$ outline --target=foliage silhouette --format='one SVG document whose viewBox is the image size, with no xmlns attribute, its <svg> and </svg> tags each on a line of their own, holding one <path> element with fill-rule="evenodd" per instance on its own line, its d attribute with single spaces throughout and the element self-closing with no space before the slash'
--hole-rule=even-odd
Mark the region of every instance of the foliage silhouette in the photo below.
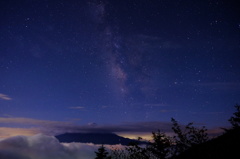
<svg viewBox="0 0 240 159">
<path fill-rule="evenodd" d="M 171 120 L 173 124 L 172 130 L 173 130 L 176 135 L 174 136 L 173 137 L 176 145 L 175 146 L 175 150 L 174 155 L 177 155 L 185 151 L 191 147 L 195 145 L 203 143 L 207 141 L 208 139 L 207 129 L 203 126 L 202 128 L 197 128 L 193 126 L 193 123 L 189 123 L 186 125 L 184 130 L 181 129 L 180 126 L 177 121 L 173 118 Z"/>
<path fill-rule="evenodd" d="M 143 146 L 139 145 L 139 142 L 133 142 L 129 144 L 126 148 L 122 150 L 120 149 L 113 149 L 111 153 L 111 155 L 112 159 L 163 159 L 174 158 L 181 153 L 187 150 L 191 147 L 198 144 L 206 142 L 208 139 L 207 134 L 207 130 L 205 127 L 199 128 L 194 127 L 192 123 L 187 124 L 183 130 L 182 131 L 181 127 L 176 120 L 172 118 L 172 122 L 173 124 L 172 129 L 175 134 L 176 135 L 172 137 L 168 136 L 164 133 L 159 130 L 156 132 L 152 132 L 152 139 L 151 143 L 150 140 L 147 145 Z M 138 141 L 142 140 L 143 139 L 139 138 Z"/>
<path fill-rule="evenodd" d="M 127 147 L 126 148 L 126 149 L 128 153 L 128 157 L 132 159 L 148 159 L 149 157 L 147 153 L 147 149 L 139 146 L 138 143 L 132 143 Z"/>
<path fill-rule="evenodd" d="M 229 120 L 232 125 L 232 129 L 226 131 L 226 133 L 216 138 L 209 140 L 207 130 L 204 126 L 200 128 L 194 127 L 193 123 L 189 123 L 185 126 L 179 125 L 177 121 L 173 118 L 171 119 L 172 125 L 172 129 L 175 135 L 170 137 L 163 133 L 159 130 L 156 132 L 152 132 L 152 142 L 149 141 L 147 145 L 143 146 L 139 145 L 139 142 L 132 143 L 124 149 L 113 149 L 111 152 L 111 159 L 189 159 L 193 158 L 198 159 L 211 159 L 216 158 L 220 159 L 231 158 L 236 158 L 236 156 L 239 156 L 238 151 L 240 144 L 240 105 L 236 105 L 235 107 L 237 110 Z M 107 157 L 108 154 L 102 146 L 96 154 L 105 154 L 102 156 Z M 140 137 L 138 141 L 142 140 Z"/>
<path fill-rule="evenodd" d="M 238 128 L 229 130 L 222 135 L 216 138 L 214 138 L 204 143 L 197 145 L 194 146 L 177 156 L 175 159 L 228 159 L 239 158 L 240 137 L 240 127 Z"/>
<path fill-rule="evenodd" d="M 236 104 L 235 107 L 237 110 L 234 114 L 233 112 L 233 116 L 228 120 L 231 124 L 233 129 L 238 128 L 240 127 L 240 105 Z"/>
<path fill-rule="evenodd" d="M 158 132 L 152 132 L 152 136 L 153 142 L 150 142 L 148 146 L 147 145 L 147 149 L 150 153 L 153 156 L 157 158 L 163 159 L 168 157 L 171 156 L 171 147 L 173 143 L 171 137 L 169 137 L 164 133 L 160 132 L 160 130 L 156 131 Z"/>
<path fill-rule="evenodd" d="M 128 155 L 125 149 L 113 148 L 111 151 L 111 155 L 112 159 L 128 159 Z"/>
<path fill-rule="evenodd" d="M 110 158 L 112 157 L 107 155 L 109 154 L 103 145 L 100 147 L 99 146 L 98 152 L 94 152 L 96 153 L 96 158 L 94 159 L 112 159 Z"/>
</svg>

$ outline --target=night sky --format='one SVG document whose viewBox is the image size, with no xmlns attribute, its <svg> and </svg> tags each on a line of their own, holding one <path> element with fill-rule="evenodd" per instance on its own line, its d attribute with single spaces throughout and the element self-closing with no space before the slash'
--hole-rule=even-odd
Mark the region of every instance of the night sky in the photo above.
<svg viewBox="0 0 240 159">
<path fill-rule="evenodd" d="M 240 101 L 240 11 L 238 1 L 217 0 L 96 0 L 0 0 L 0 7 L 0 131 L 0 137 L 22 134 L 32 134 L 40 132 L 53 132 L 67 130 L 103 130 L 115 132 L 138 132 L 153 131 L 160 125 L 168 125 L 172 116 L 181 123 L 195 122 L 199 125 L 206 125 L 208 129 L 230 125 L 226 122 L 234 111 L 234 105 Z"/>
</svg>

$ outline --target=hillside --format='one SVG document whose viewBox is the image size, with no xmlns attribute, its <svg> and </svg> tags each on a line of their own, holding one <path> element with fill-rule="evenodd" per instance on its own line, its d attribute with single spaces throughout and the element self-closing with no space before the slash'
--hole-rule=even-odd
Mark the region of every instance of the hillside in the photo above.
<svg viewBox="0 0 240 159">
<path fill-rule="evenodd" d="M 127 145 L 132 142 L 136 142 L 136 140 L 134 140 L 122 137 L 112 133 L 64 133 L 66 134 L 57 135 L 56 138 L 61 142 L 67 143 L 76 142 L 87 143 L 102 144 L 106 144 L 113 145 L 118 144 Z M 144 142 L 140 142 L 143 144 L 144 144 Z"/>
<path fill-rule="evenodd" d="M 228 131 L 224 134 L 203 144 L 197 145 L 191 148 L 185 152 L 181 154 L 176 158 L 179 159 L 225 159 L 238 158 L 239 156 L 240 140 L 240 128 L 237 129 L 231 130 Z"/>
</svg>

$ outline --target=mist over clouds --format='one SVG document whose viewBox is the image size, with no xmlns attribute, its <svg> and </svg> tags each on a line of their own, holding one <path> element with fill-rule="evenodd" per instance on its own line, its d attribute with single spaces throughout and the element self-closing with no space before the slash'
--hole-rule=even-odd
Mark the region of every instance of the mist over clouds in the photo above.
<svg viewBox="0 0 240 159">
<path fill-rule="evenodd" d="M 55 137 L 51 136 L 47 136 L 40 134 L 32 136 L 25 137 L 27 136 L 17 136 L 5 139 L 1 141 L 0 142 L 0 158 L 3 159 L 91 159 L 95 157 L 95 153 L 94 153 L 98 148 L 98 146 L 90 143 L 89 144 L 77 143 L 69 143 L 67 144 L 63 143 L 59 143 L 59 142 Z"/>
</svg>

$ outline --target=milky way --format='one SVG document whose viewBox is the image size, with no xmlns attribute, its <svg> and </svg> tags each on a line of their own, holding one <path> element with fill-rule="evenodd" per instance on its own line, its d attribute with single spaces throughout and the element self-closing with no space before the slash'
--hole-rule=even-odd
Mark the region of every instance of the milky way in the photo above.
<svg viewBox="0 0 240 159">
<path fill-rule="evenodd" d="M 234 105 L 239 102 L 240 92 L 239 56 L 240 14 L 236 3 L 222 0 L 210 1 L 180 1 L 154 0 L 150 2 L 145 0 L 117 1 L 100 0 L 66 1 L 42 1 L 0 1 L 0 15 L 1 19 L 0 34 L 0 126 L 2 132 L 1 137 L 13 136 L 19 134 L 30 134 L 43 133 L 52 135 L 68 129 L 74 131 L 101 130 L 115 132 L 120 131 L 119 127 L 126 133 L 140 132 L 139 124 L 153 126 L 140 131 L 143 132 L 150 132 L 162 123 L 168 123 L 172 116 L 181 123 L 192 122 L 206 125 L 210 128 L 222 127 L 230 125 L 227 121 L 234 110 Z M 29 121 L 25 125 L 23 121 Z"/>
</svg>

